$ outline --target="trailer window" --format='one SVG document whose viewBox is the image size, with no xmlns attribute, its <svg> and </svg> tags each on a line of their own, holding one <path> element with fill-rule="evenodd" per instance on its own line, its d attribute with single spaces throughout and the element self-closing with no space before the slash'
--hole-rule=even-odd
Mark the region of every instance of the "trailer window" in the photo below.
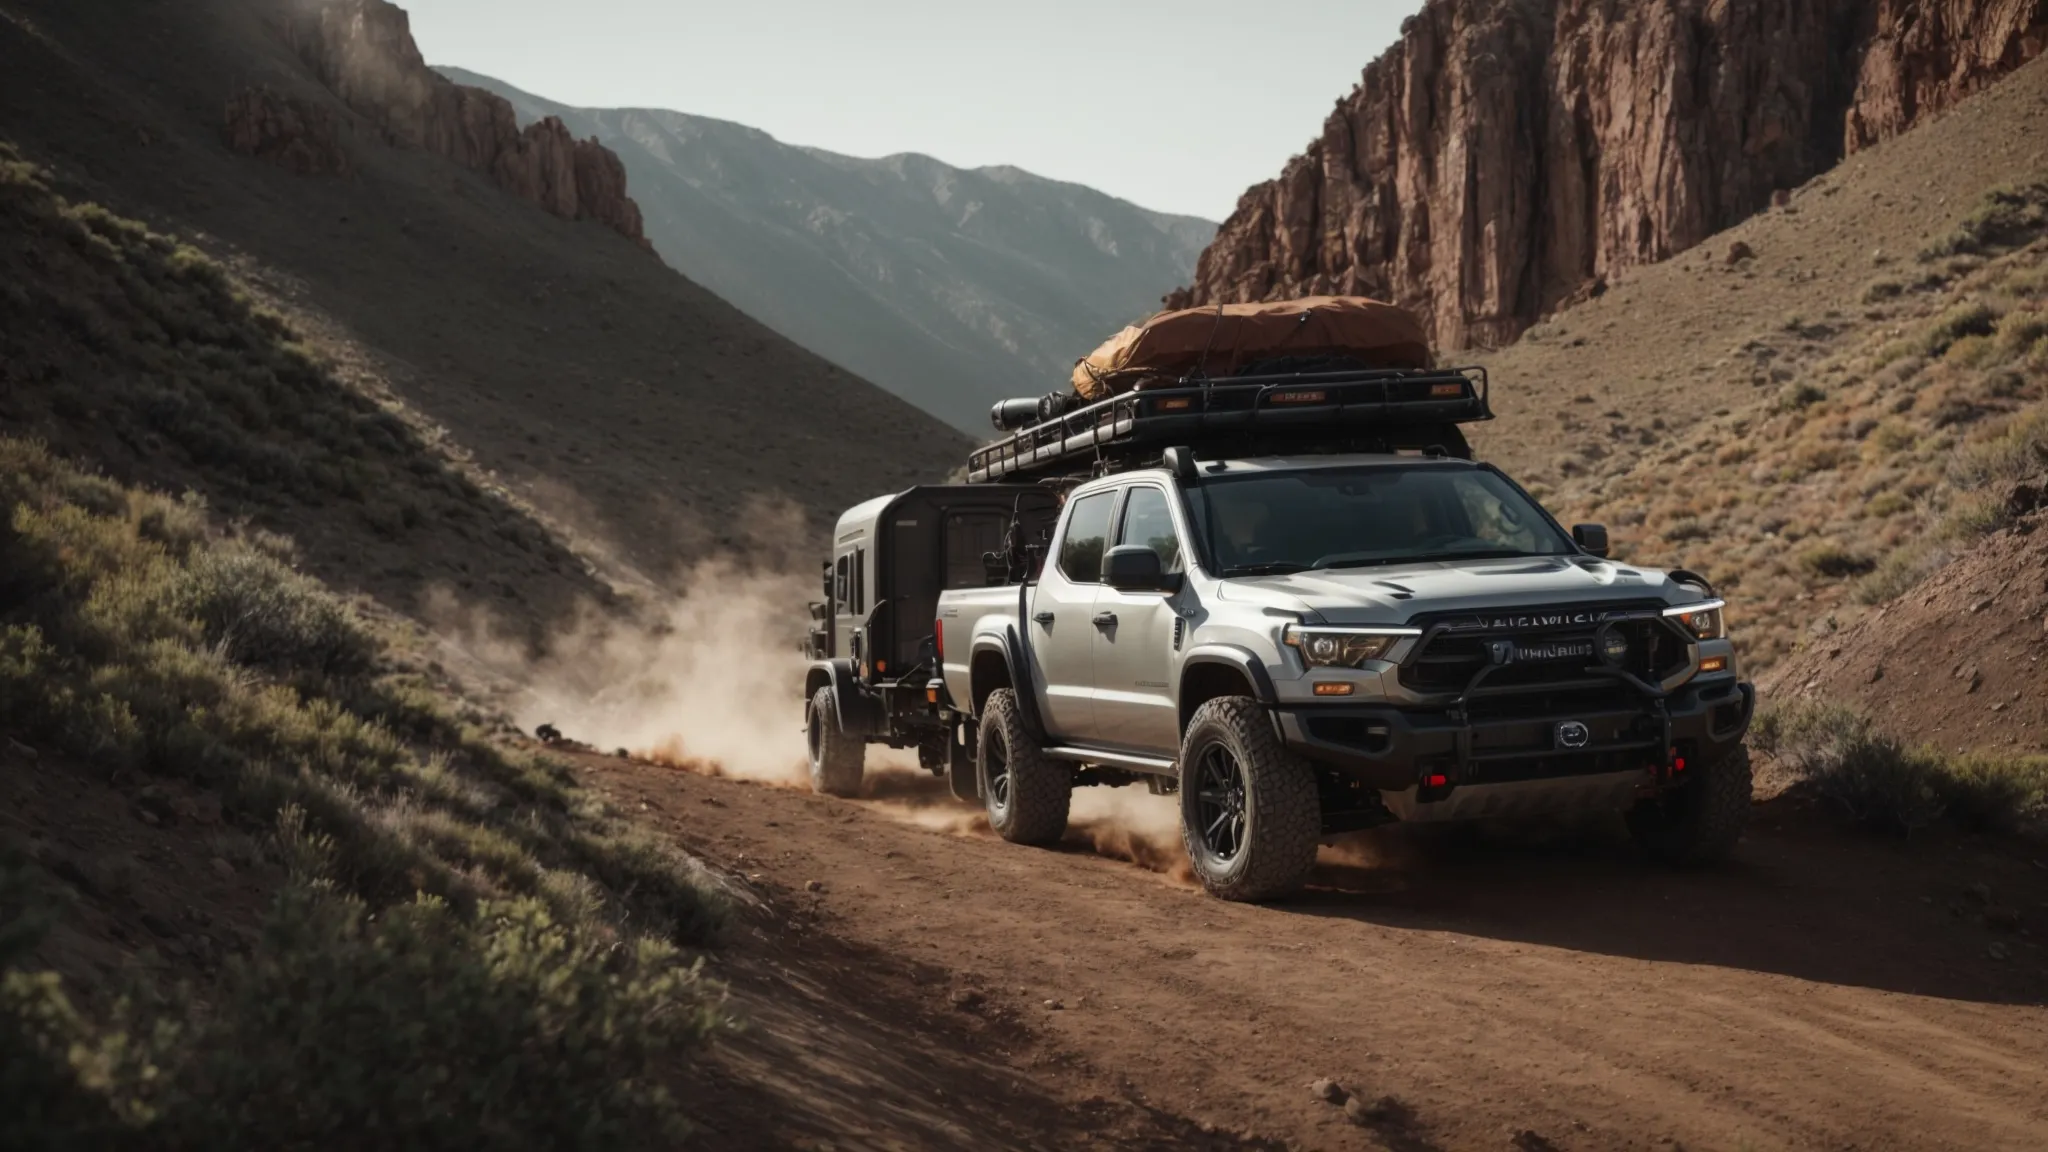
<svg viewBox="0 0 2048 1152">
<path fill-rule="evenodd" d="M 1000 552 L 1005 549 L 1009 515 L 998 510 L 950 513 L 945 520 L 944 588 L 951 590 L 987 586 L 988 579 L 984 556 L 991 552 Z"/>
<path fill-rule="evenodd" d="M 1105 551 L 1114 496 L 1114 492 L 1100 492 L 1084 497 L 1073 503 L 1059 551 L 1059 569 L 1071 582 L 1092 584 L 1100 582 L 1102 561 Z"/>
</svg>

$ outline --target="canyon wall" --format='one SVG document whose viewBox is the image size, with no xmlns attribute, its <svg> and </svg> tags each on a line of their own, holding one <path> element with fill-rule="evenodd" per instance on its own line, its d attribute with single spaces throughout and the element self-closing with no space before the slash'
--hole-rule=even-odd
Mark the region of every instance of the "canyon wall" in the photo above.
<svg viewBox="0 0 2048 1152">
<path fill-rule="evenodd" d="M 577 140 L 560 120 L 550 117 L 520 129 L 512 106 L 498 95 L 450 82 L 428 68 L 410 32 L 408 14 L 384 0 L 291 0 L 286 9 L 285 25 L 290 44 L 317 78 L 358 114 L 375 124 L 394 144 L 420 148 L 487 175 L 508 192 L 565 219 L 596 219 L 647 248 L 639 207 L 627 194 L 625 170 L 618 156 L 594 140 Z"/>
<path fill-rule="evenodd" d="M 1319 137 L 1273 181 L 1250 188 L 1199 261 L 1194 283 L 1166 297 L 1167 307 L 1358 292 L 1416 309 L 1441 347 L 1494 346 L 1511 340 L 1548 310 L 1627 266 L 1662 260 L 1769 205 L 1774 192 L 1804 183 L 1852 152 L 1912 127 L 2042 52 L 2048 44 L 2048 0 L 1431 0 L 1328 118 Z"/>
</svg>

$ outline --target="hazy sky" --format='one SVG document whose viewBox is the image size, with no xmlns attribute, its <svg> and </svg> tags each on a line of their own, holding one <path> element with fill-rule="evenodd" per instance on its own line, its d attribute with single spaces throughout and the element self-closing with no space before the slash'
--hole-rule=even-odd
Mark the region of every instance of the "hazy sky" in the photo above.
<svg viewBox="0 0 2048 1152">
<path fill-rule="evenodd" d="M 1269 179 L 1316 135 L 1336 100 L 1356 85 L 1362 68 L 1397 38 L 1400 21 L 1420 8 L 1420 0 L 1003 0 L 398 0 L 411 14 L 415 35 L 429 63 L 468 67 L 556 101 L 581 106 L 650 106 L 727 119 L 764 129 L 782 140 L 859 156 L 918 151 L 962 167 L 1009 163 L 1050 177 L 1085 183 L 1152 208 L 1223 219 L 1246 186 Z"/>
</svg>

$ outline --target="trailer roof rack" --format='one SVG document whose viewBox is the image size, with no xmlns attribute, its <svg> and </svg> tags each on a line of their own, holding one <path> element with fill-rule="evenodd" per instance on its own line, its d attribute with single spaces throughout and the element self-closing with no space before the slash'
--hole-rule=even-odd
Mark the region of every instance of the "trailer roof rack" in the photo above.
<svg viewBox="0 0 2048 1152">
<path fill-rule="evenodd" d="M 1429 447 L 1449 427 L 1492 419 L 1487 370 L 1473 367 L 1423 370 L 1357 370 L 1183 381 L 1171 387 L 1131 391 L 1090 404 L 1018 431 L 970 453 L 967 480 L 971 483 L 1081 478 L 1148 463 L 1170 446 L 1187 446 L 1204 458 L 1301 453 L 1389 450 Z"/>
</svg>

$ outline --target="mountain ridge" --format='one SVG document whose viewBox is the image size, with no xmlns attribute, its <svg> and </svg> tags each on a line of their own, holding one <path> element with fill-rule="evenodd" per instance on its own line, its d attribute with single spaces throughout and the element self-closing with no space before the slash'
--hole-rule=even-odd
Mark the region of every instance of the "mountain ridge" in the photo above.
<svg viewBox="0 0 2048 1152">
<path fill-rule="evenodd" d="M 866 159 L 781 141 L 765 130 L 727 120 L 652 108 L 587 109 L 566 105 L 454 65 L 435 65 L 441 76 L 509 99 L 524 123 L 555 117 L 620 153 L 646 217 L 647 234 L 668 261 L 777 332 L 964 429 L 985 429 L 987 405 L 1000 398 L 1056 389 L 1073 361 L 1118 327 L 1154 311 L 1160 290 L 1184 279 L 1215 227 L 1212 222 L 1145 209 L 1083 184 L 1044 177 L 1009 164 L 964 169 L 915 150 Z"/>
</svg>

